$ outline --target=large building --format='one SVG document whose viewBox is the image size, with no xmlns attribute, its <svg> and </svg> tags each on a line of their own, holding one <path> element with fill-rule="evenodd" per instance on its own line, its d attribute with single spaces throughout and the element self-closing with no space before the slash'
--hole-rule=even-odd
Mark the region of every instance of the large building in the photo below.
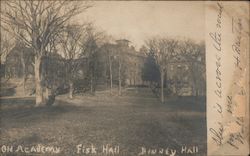
<svg viewBox="0 0 250 156">
<path fill-rule="evenodd" d="M 16 46 L 12 48 L 12 49 L 6 57 L 4 73 L 3 73 L 5 77 L 12 78 L 19 78 L 23 76 L 24 74 L 28 75 L 33 74 L 33 69 L 32 62 L 34 62 L 34 53 L 33 53 L 31 48 L 27 48 L 27 47 L 20 45 L 22 44 L 17 44 Z"/>
<path fill-rule="evenodd" d="M 110 70 L 112 73 L 113 84 L 118 84 L 119 64 L 121 68 L 122 85 L 125 86 L 132 86 L 143 85 L 144 83 L 142 79 L 142 68 L 144 64 L 145 58 L 146 58 L 144 54 L 142 54 L 135 50 L 134 46 L 130 46 L 130 41 L 126 40 L 127 39 L 123 39 L 121 40 L 117 40 L 115 43 L 111 44 L 106 44 L 101 47 L 100 46 L 99 55 L 99 69 L 101 69 L 99 74 L 98 81 L 100 84 L 102 81 L 102 84 L 106 82 L 107 86 L 111 79 Z"/>
<path fill-rule="evenodd" d="M 189 60 L 182 56 L 177 56 L 179 57 L 175 57 L 167 64 L 166 83 L 173 93 L 179 95 L 205 95 L 206 87 L 205 63 L 205 56 L 201 56 L 194 60 Z"/>
</svg>

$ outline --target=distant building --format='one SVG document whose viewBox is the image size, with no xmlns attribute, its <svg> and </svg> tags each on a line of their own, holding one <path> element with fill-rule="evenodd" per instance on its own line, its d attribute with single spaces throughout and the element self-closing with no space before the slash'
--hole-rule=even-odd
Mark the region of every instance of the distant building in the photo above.
<svg viewBox="0 0 250 156">
<path fill-rule="evenodd" d="M 130 41 L 125 39 L 119 39 L 121 40 L 116 40 L 116 42 L 119 46 L 120 45 L 124 46 L 129 47 L 129 45 Z"/>
<path fill-rule="evenodd" d="M 138 52 L 134 50 L 136 49 L 130 48 L 130 52 L 129 50 L 126 54 L 129 59 L 128 58 L 128 62 L 126 70 L 126 85 L 144 85 L 145 83 L 142 79 L 142 68 L 143 68 L 146 57 L 145 58 L 144 54 L 141 54 Z"/>
<path fill-rule="evenodd" d="M 116 43 L 112 44 L 107 44 L 101 47 L 100 46 L 99 55 L 99 65 L 100 73 L 97 81 L 100 85 L 106 83 L 107 87 L 110 81 L 109 68 L 108 57 L 111 57 L 112 61 L 112 66 L 113 82 L 114 84 L 118 84 L 118 56 L 122 57 L 123 61 L 122 66 L 123 67 L 122 72 L 122 85 L 132 86 L 139 85 L 143 85 L 144 83 L 142 79 L 142 68 L 144 64 L 145 59 L 146 59 L 145 55 L 140 53 L 136 51 L 134 47 L 129 45 L 131 41 L 124 39 L 120 39 L 122 40 L 116 40 Z"/>
<path fill-rule="evenodd" d="M 28 48 L 20 44 L 17 44 L 9 53 L 6 57 L 5 66 L 5 72 L 4 70 L 5 77 L 15 78 L 19 78 L 23 76 L 23 74 L 33 74 L 33 69 L 32 62 L 34 62 L 34 54 L 31 48 Z M 26 70 L 23 69 L 25 68 Z"/>
<path fill-rule="evenodd" d="M 205 95 L 206 87 L 206 85 L 205 78 L 206 80 L 205 71 L 206 70 L 202 71 L 205 66 L 204 61 L 206 60 L 198 60 L 191 62 L 187 60 L 183 57 L 179 56 L 180 57 L 176 57 L 170 62 L 169 62 L 167 66 L 166 81 L 167 86 L 172 90 L 173 94 L 184 95 L 193 95 L 197 93 L 197 94 L 201 95 Z"/>
</svg>

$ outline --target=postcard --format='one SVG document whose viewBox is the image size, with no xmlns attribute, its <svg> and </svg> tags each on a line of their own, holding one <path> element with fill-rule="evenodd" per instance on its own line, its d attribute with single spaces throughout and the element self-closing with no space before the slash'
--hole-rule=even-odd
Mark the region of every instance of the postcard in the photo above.
<svg viewBox="0 0 250 156">
<path fill-rule="evenodd" d="M 58 0 L 54 1 L 30 0 L 13 0 L 9 1 L 1 1 L 1 27 L 0 106 L 0 156 L 7 156 L 230 156 L 249 156 L 249 34 L 249 2 L 245 1 L 111 1 L 88 1 L 80 0 L 76 1 Z"/>
</svg>

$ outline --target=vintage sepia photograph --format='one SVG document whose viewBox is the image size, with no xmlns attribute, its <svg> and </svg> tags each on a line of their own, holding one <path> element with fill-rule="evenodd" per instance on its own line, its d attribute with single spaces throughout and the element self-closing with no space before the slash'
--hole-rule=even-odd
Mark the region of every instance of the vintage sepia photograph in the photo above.
<svg viewBox="0 0 250 156">
<path fill-rule="evenodd" d="M 201 1 L 184 2 L 178 1 L 72 1 L 62 0 L 58 1 L 26 0 L 1 1 L 1 63 L 0 74 L 1 78 L 0 93 L 0 156 L 7 156 L 116 156 L 207 156 L 206 86 L 206 66 L 205 17 L 205 4 Z"/>
</svg>

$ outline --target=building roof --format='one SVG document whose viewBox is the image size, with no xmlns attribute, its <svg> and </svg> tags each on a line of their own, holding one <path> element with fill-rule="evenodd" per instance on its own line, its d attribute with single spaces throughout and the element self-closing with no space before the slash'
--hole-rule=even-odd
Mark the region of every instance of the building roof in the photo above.
<svg viewBox="0 0 250 156">
<path fill-rule="evenodd" d="M 126 39 L 118 39 L 120 40 L 116 40 L 116 42 L 128 42 L 126 43 L 132 42 Z"/>
</svg>

